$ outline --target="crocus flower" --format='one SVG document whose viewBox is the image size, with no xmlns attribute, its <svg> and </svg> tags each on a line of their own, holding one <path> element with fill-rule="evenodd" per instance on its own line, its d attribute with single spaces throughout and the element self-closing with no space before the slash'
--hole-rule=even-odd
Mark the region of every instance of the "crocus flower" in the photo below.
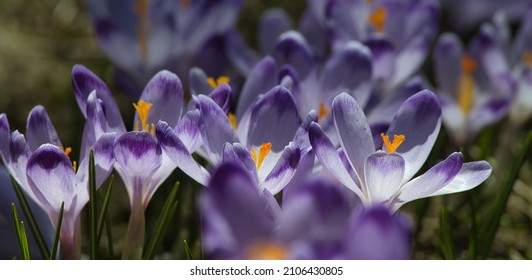
<svg viewBox="0 0 532 280">
<path fill-rule="evenodd" d="M 313 178 L 299 185 L 283 201 L 282 210 L 268 190 L 261 190 L 243 166 L 227 162 L 220 165 L 214 172 L 208 186 L 200 197 L 199 207 L 202 214 L 202 237 L 207 258 L 224 259 L 387 259 L 409 258 L 410 230 L 403 218 L 394 215 L 386 208 L 379 206 L 361 212 L 352 210 L 339 185 L 323 178 Z M 382 243 L 389 245 L 393 242 L 393 246 L 383 247 Z"/>
<path fill-rule="evenodd" d="M 232 121 L 221 107 L 214 100 L 202 94 L 194 99 L 199 112 L 199 131 L 203 145 L 198 151 L 212 166 L 217 166 L 224 161 L 239 161 L 246 166 L 263 188 L 269 189 L 274 194 L 278 192 L 287 184 L 294 173 L 300 158 L 300 147 L 293 142 L 299 127 L 299 120 L 294 99 L 288 90 L 278 86 L 261 96 L 248 110 L 238 124 L 231 116 Z M 193 159 L 190 152 L 178 136 L 178 131 L 164 122 L 160 122 L 156 129 L 156 134 L 166 154 L 176 163 L 180 162 L 184 165 L 182 169 L 190 176 L 200 183 L 206 185 L 210 176 L 208 172 Z"/>
<path fill-rule="evenodd" d="M 63 255 L 67 259 L 79 257 L 80 250 L 79 235 L 79 214 L 89 199 L 88 181 L 89 175 L 88 156 L 83 157 L 79 166 L 68 158 L 71 148 L 62 146 L 56 131 L 42 106 L 37 106 L 29 113 L 27 125 L 26 137 L 17 131 L 10 133 L 6 115 L 0 115 L 1 151 L 4 162 L 10 173 L 29 197 L 33 200 L 45 211 L 55 228 L 56 226 L 61 205 L 64 201 L 64 213 L 60 237 Z M 93 150 L 96 170 L 96 186 L 99 187 L 109 175 L 112 170 L 114 162 L 112 147 L 116 137 L 114 133 L 105 133 L 89 148 Z"/>
<path fill-rule="evenodd" d="M 203 1 L 172 0 L 168 1 L 128 0 L 117 1 L 87 0 L 89 10 L 98 42 L 103 51 L 119 69 L 123 70 L 117 76 L 122 83 L 132 85 L 137 91 L 130 94 L 135 100 L 140 94 L 140 89 L 158 70 L 169 69 L 184 77 L 192 65 L 207 67 L 213 76 L 221 69 L 225 62 L 223 48 L 224 41 L 223 36 L 232 29 L 242 4 L 240 0 Z"/>
<path fill-rule="evenodd" d="M 437 32 L 439 19 L 439 5 L 437 1 L 431 0 L 414 1 L 410 0 L 383 0 L 379 1 L 347 0 L 330 0 L 324 7 L 327 11 L 328 32 L 331 34 L 333 46 L 340 46 L 349 41 L 360 40 L 372 50 L 373 72 L 373 80 L 382 97 L 386 97 L 395 89 L 415 73 L 423 63 L 429 50 L 430 42 Z"/>
<path fill-rule="evenodd" d="M 312 124 L 309 131 L 309 140 L 317 157 L 328 172 L 357 195 L 365 206 L 384 203 L 394 211 L 405 203 L 420 198 L 468 190 L 482 183 L 491 173 L 491 166 L 485 161 L 463 163 L 462 153 L 453 153 L 448 158 L 434 166 L 420 176 L 413 178 L 427 158 L 435 142 L 441 126 L 441 108 L 435 95 L 429 91 L 421 91 L 406 100 L 398 110 L 387 132 L 381 134 L 384 144 L 381 149 L 376 149 L 370 129 L 363 111 L 353 98 L 344 92 L 333 100 L 332 110 L 335 127 L 342 146 L 338 151 L 316 122 Z"/>
<path fill-rule="evenodd" d="M 493 51 L 497 42 L 493 28 L 489 26 L 485 26 L 474 39 L 469 54 L 464 51 L 462 44 L 456 35 L 449 33 L 445 33 L 438 39 L 434 54 L 434 61 L 436 78 L 438 85 L 437 93 L 441 103 L 443 112 L 443 121 L 452 138 L 457 145 L 466 145 L 485 127 L 498 121 L 508 113 L 509 106 L 515 90 L 515 83 L 509 72 L 508 66 L 501 54 Z"/>
</svg>

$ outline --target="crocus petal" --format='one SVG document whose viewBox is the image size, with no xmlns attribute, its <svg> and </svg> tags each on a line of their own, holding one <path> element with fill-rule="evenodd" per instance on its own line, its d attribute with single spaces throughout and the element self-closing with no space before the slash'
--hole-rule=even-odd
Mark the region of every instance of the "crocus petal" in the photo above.
<svg viewBox="0 0 532 280">
<path fill-rule="evenodd" d="M 199 110 L 195 109 L 196 110 L 189 111 L 180 119 L 177 125 L 174 130 L 176 134 L 188 150 L 191 154 L 192 153 L 197 150 L 202 143 L 200 135 L 200 114 Z"/>
<path fill-rule="evenodd" d="M 398 191 L 402 181 L 405 169 L 405 163 L 402 157 L 394 153 L 390 154 L 380 151 L 368 156 L 365 163 L 365 176 L 367 191 L 369 194 L 372 203 L 377 204 L 384 203 L 393 197 L 394 194 Z"/>
<path fill-rule="evenodd" d="M 471 52 L 477 55 L 481 66 L 479 70 L 485 71 L 488 78 L 493 79 L 501 75 L 509 72 L 508 62 L 499 45 L 498 35 L 492 24 L 483 24 L 477 35 L 471 43 Z"/>
<path fill-rule="evenodd" d="M 384 38 L 372 38 L 366 41 L 365 40 L 365 45 L 371 50 L 372 66 L 372 76 L 375 81 L 386 81 L 391 80 L 395 71 L 395 63 L 397 52 L 393 44 Z"/>
<path fill-rule="evenodd" d="M 327 170 L 331 174 L 344 185 L 353 191 L 364 201 L 365 197 L 358 186 L 356 185 L 354 180 L 344 166 L 336 150 L 330 141 L 321 129 L 321 127 L 316 123 L 312 123 L 309 130 L 309 139 L 315 154 L 321 163 Z"/>
<path fill-rule="evenodd" d="M 124 182 L 129 195 L 131 205 L 136 201 L 141 201 L 145 206 L 147 203 L 145 194 L 150 191 L 151 179 L 156 170 L 161 166 L 162 158 L 162 151 L 157 139 L 147 132 L 129 132 L 119 136 L 114 144 L 115 168 Z"/>
<path fill-rule="evenodd" d="M 421 66 L 425 60 L 430 47 L 431 39 L 431 35 L 427 32 L 424 32 L 411 40 L 410 41 L 397 56 L 395 64 L 395 70 L 393 79 L 389 85 L 391 88 L 395 88 L 401 84 L 415 73 Z"/>
<path fill-rule="evenodd" d="M 532 42 L 531 38 L 532 30 L 532 12 L 529 8 L 527 12 L 523 18 L 519 30 L 515 38 L 511 54 L 513 55 L 512 60 L 515 64 L 516 63 L 521 60 L 524 52 L 528 49 L 528 50 L 532 49 Z"/>
<path fill-rule="evenodd" d="M 11 133 L 9 123 L 6 114 L 2 113 L 1 115 L 0 113 L 0 155 L 6 165 L 9 161 L 9 147 L 10 137 Z"/>
<path fill-rule="evenodd" d="M 202 95 L 200 94 L 206 95 L 212 91 L 212 87 L 208 82 L 208 77 L 206 73 L 201 69 L 197 67 L 194 67 L 190 69 L 189 74 L 189 84 L 191 92 L 194 95 Z"/>
<path fill-rule="evenodd" d="M 375 148 L 372 135 L 364 114 L 362 110 L 358 104 L 351 96 L 346 93 L 342 93 L 336 97 L 333 101 L 332 109 L 334 121 L 337 133 L 339 136 L 341 144 L 345 151 L 359 179 L 359 181 L 364 182 L 364 163 L 367 156 L 374 152 Z"/>
<path fill-rule="evenodd" d="M 49 144 L 44 144 L 35 151 L 28 160 L 27 170 L 26 171 L 30 187 L 40 205 L 49 213 L 57 213 L 63 201 L 65 204 L 65 209 L 70 209 L 74 198 L 79 191 L 76 187 L 75 176 L 74 170 L 72 164 L 65 154 L 60 149 L 53 145 Z"/>
<path fill-rule="evenodd" d="M 310 72 L 316 67 L 316 55 L 303 36 L 298 31 L 287 31 L 280 36 L 275 47 L 274 56 L 276 60 L 280 65 L 287 64 L 291 65 L 295 68 L 302 79 L 305 79 Z"/>
<path fill-rule="evenodd" d="M 509 107 L 511 104 L 510 98 L 502 97 L 496 97 L 481 105 L 475 108 L 468 116 L 469 130 L 472 136 L 477 134 L 481 129 L 500 120 L 508 113 Z"/>
<path fill-rule="evenodd" d="M 268 54 L 272 54 L 275 48 L 275 44 L 279 36 L 286 31 L 291 30 L 293 25 L 287 13 L 283 9 L 277 8 L 273 8 L 265 11 L 264 12 L 260 19 L 258 33 L 258 39 L 260 48 L 263 53 Z"/>
<path fill-rule="evenodd" d="M 228 118 L 224 111 L 210 98 L 202 95 L 194 98 L 196 105 L 200 112 L 201 133 L 205 146 L 208 150 L 213 163 L 219 163 L 223 149 L 223 145 L 227 142 L 231 143 L 238 142 L 238 139 L 233 128 L 230 123 Z"/>
<path fill-rule="evenodd" d="M 26 174 L 27 162 L 31 154 L 30 149 L 26 142 L 24 135 L 15 130 L 10 137 L 9 148 L 9 156 L 10 160 L 6 167 L 10 173 L 24 190 L 35 200 L 35 197 L 29 187 Z"/>
<path fill-rule="evenodd" d="M 463 165 L 463 157 L 461 153 L 457 153 L 455 152 L 448 157 L 443 161 L 434 166 L 422 175 L 412 180 L 402 187 L 398 198 L 400 205 L 416 199 L 432 196 L 436 192 L 451 182 L 456 177 Z"/>
<path fill-rule="evenodd" d="M 291 142 L 283 151 L 278 161 L 261 184 L 260 187 L 268 190 L 274 195 L 281 191 L 290 181 L 295 172 L 300 160 L 301 155 L 299 147 L 295 143 Z"/>
<path fill-rule="evenodd" d="M 437 84 L 444 92 L 450 96 L 454 96 L 458 89 L 459 78 L 462 72 L 461 61 L 463 50 L 463 46 L 461 40 L 453 33 L 444 33 L 437 41 L 434 51 L 434 55 L 435 75 Z"/>
<path fill-rule="evenodd" d="M 227 45 L 226 50 L 226 54 L 232 63 L 243 76 L 247 76 L 250 72 L 256 63 L 260 60 L 260 56 L 252 48 L 248 46 L 246 42 L 238 32 L 234 31 L 230 31 L 225 35 Z"/>
<path fill-rule="evenodd" d="M 296 104 L 294 99 L 290 92 L 285 87 L 276 86 L 254 103 L 251 112 L 249 127 L 249 131 L 247 137 L 247 146 L 253 146 L 260 147 L 263 143 L 272 142 L 272 152 L 278 152 L 284 149 L 287 144 L 292 141 L 299 126 L 299 117 Z"/>
<path fill-rule="evenodd" d="M 56 146 L 61 147 L 62 146 L 57 133 L 44 107 L 39 105 L 33 108 L 28 117 L 27 124 L 26 139 L 29 146 L 31 150 L 36 150 L 41 144 L 48 143 L 52 144 Z"/>
<path fill-rule="evenodd" d="M 87 116 L 87 99 L 90 93 L 95 90 L 97 95 L 98 99 L 102 100 L 108 122 L 113 131 L 120 132 L 125 132 L 126 130 L 119 110 L 115 100 L 106 84 L 103 81 L 87 68 L 81 65 L 75 65 L 72 70 L 72 82 L 77 103 L 84 116 Z"/>
<path fill-rule="evenodd" d="M 271 56 L 266 56 L 254 66 L 246 80 L 241 91 L 238 102 L 236 112 L 237 117 L 241 118 L 245 112 L 259 95 L 265 93 L 275 86 L 277 82 L 277 77 L 276 77 L 278 70 L 274 60 Z"/>
<path fill-rule="evenodd" d="M 183 105 L 183 89 L 180 79 L 174 73 L 164 70 L 162 70 L 155 75 L 147 84 L 140 98 L 140 100 L 153 104 L 153 106 L 150 111 L 147 122 L 155 124 L 160 120 L 163 120 L 167 122 L 172 126 L 176 125 L 181 116 Z M 139 121 L 138 112 L 135 115 L 135 121 Z"/>
<path fill-rule="evenodd" d="M 405 136 L 404 142 L 400 145 L 396 151 L 405 161 L 405 174 L 403 180 L 404 183 L 411 179 L 424 163 L 428 156 L 435 142 L 441 126 L 441 107 L 434 93 L 424 90 L 407 99 L 400 107 L 388 130 L 387 136 L 391 137 L 396 134 L 401 134 Z"/>
<path fill-rule="evenodd" d="M 316 112 L 312 110 L 307 115 L 304 120 L 299 127 L 294 137 L 294 141 L 300 148 L 305 153 L 308 149 L 312 148 L 309 141 L 308 132 L 312 123 L 318 121 L 318 117 Z"/>
<path fill-rule="evenodd" d="M 182 171 L 202 185 L 206 185 L 210 176 L 207 170 L 206 170 L 196 162 L 187 148 L 181 141 L 176 133 L 167 123 L 160 121 L 156 127 L 156 135 L 165 153 Z"/>
<path fill-rule="evenodd" d="M 225 113 L 228 113 L 231 105 L 232 90 L 230 86 L 228 84 L 222 83 L 222 84 L 217 86 L 209 95 L 209 97 L 219 105 Z"/>
<path fill-rule="evenodd" d="M 490 175 L 492 171 L 492 168 L 488 162 L 484 161 L 477 161 L 473 162 L 464 163 L 461 168 L 457 175 L 446 185 L 442 188 L 432 194 L 431 196 L 441 195 L 460 192 L 469 190 L 479 185 L 487 179 Z"/>
<path fill-rule="evenodd" d="M 223 162 L 230 162 L 241 165 L 244 168 L 249 171 L 253 178 L 258 178 L 255 162 L 251 156 L 250 151 L 243 145 L 239 143 L 225 143 L 223 153 Z M 259 180 L 255 180 L 257 185 Z"/>
</svg>

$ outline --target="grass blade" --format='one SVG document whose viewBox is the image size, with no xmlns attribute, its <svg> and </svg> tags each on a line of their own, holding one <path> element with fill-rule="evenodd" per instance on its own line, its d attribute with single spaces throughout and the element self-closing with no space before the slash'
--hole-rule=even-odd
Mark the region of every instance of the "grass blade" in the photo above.
<svg viewBox="0 0 532 280">
<path fill-rule="evenodd" d="M 450 260 L 455 259 L 454 248 L 454 244 L 452 234 L 452 228 L 450 219 L 449 214 L 446 208 L 443 208 L 440 213 L 439 226 L 439 233 L 442 252 L 445 259 Z"/>
<path fill-rule="evenodd" d="M 97 242 L 97 230 L 96 213 L 97 207 L 96 186 L 95 167 L 94 158 L 94 154 L 92 150 L 90 150 L 89 157 L 89 232 L 90 254 L 90 259 L 94 261 L 97 257 L 97 249 L 99 245 Z"/>
<path fill-rule="evenodd" d="M 189 246 L 186 240 L 184 240 L 184 246 L 185 254 L 187 258 L 187 260 L 193 260 L 191 251 Z"/>
<path fill-rule="evenodd" d="M 59 242 L 62 225 L 64 209 L 64 202 L 62 202 L 60 210 L 58 217 L 56 231 L 55 230 L 54 240 L 51 252 L 50 259 L 50 260 L 54 260 L 57 253 Z"/>
<path fill-rule="evenodd" d="M 16 207 L 14 203 L 12 203 L 12 212 L 17 238 L 18 243 L 20 252 L 21 254 L 21 258 L 25 260 L 29 260 L 31 259 L 28 242 L 24 224 L 22 221 L 20 221 Z"/>
<path fill-rule="evenodd" d="M 44 238 L 37 224 L 34 216 L 22 190 L 20 186 L 11 175 L 12 186 L 13 185 L 16 195 L 29 226 L 35 240 L 38 248 L 41 254 L 44 259 L 49 259 L 50 255 L 50 252 L 44 240 Z"/>
<path fill-rule="evenodd" d="M 481 232 L 485 233 L 482 244 L 483 248 L 480 255 L 481 260 L 487 258 L 500 223 L 501 218 L 506 208 L 509 197 L 513 190 L 513 186 L 518 177 L 521 168 L 525 162 L 532 142 L 532 132 L 529 132 L 527 135 L 519 152 L 511 167 L 510 171 L 505 178 L 499 195 L 495 205 L 484 226 L 484 230 Z"/>
<path fill-rule="evenodd" d="M 178 192 L 179 186 L 179 182 L 176 182 L 173 188 L 169 194 L 164 204 L 162 209 L 161 214 L 156 222 L 155 229 L 148 244 L 144 257 L 144 259 L 153 259 L 158 248 L 166 232 L 169 223 L 173 217 L 177 208 L 177 201 L 175 201 Z"/>
<path fill-rule="evenodd" d="M 113 174 L 110 178 L 108 186 L 106 190 L 105 196 L 104 196 L 102 208 L 100 213 L 97 225 L 97 236 L 96 243 L 99 244 L 100 242 L 104 227 L 105 221 L 107 217 L 107 212 L 110 200 L 110 198 L 112 191 L 114 179 L 114 175 Z"/>
</svg>

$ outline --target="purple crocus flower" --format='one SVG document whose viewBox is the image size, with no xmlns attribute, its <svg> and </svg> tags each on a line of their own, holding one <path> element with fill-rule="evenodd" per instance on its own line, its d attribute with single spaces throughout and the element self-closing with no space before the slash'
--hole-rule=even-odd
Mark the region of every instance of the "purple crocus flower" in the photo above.
<svg viewBox="0 0 532 280">
<path fill-rule="evenodd" d="M 408 0 L 377 0 L 373 1 L 357 0 L 330 0 L 327 5 L 322 5 L 327 9 L 328 31 L 331 35 L 333 46 L 340 46 L 351 40 L 360 40 L 371 49 L 373 64 L 373 79 L 382 97 L 388 96 L 392 90 L 403 83 L 417 71 L 422 64 L 429 50 L 430 42 L 437 32 L 439 19 L 439 3 L 434 0 L 424 0 L 420 1 Z"/>
<path fill-rule="evenodd" d="M 202 237 L 207 258 L 224 259 L 392 259 L 408 258 L 410 240 L 409 229 L 404 220 L 380 205 L 361 212 L 352 210 L 349 205 L 341 187 L 323 178 L 316 178 L 308 180 L 294 189 L 291 194 L 283 199 L 282 210 L 269 191 L 260 189 L 244 167 L 230 163 L 223 163 L 215 170 L 207 188 L 201 196 L 199 205 L 202 216 Z M 393 242 L 393 246 L 385 247 L 379 244 L 388 244 Z"/>
<path fill-rule="evenodd" d="M 277 86 L 259 98 L 248 110 L 237 124 L 235 119 L 230 120 L 226 112 L 213 100 L 207 96 L 201 95 L 195 98 L 196 105 L 199 111 L 199 131 L 194 129 L 195 133 L 200 133 L 203 145 L 198 151 L 211 165 L 217 166 L 224 161 L 239 162 L 248 168 L 249 173 L 253 174 L 261 188 L 265 188 L 274 194 L 278 192 L 288 183 L 295 172 L 301 156 L 301 148 L 293 141 L 300 125 L 295 102 L 290 92 L 285 88 Z M 192 158 L 191 153 L 179 138 L 177 129 L 173 129 L 164 122 L 160 122 L 156 129 L 156 134 L 166 154 L 176 163 L 180 162 L 184 165 L 182 169 L 190 176 L 200 183 L 206 185 L 210 177 L 209 173 Z"/>
<path fill-rule="evenodd" d="M 445 33 L 438 39 L 434 53 L 434 61 L 436 78 L 438 85 L 438 96 L 442 105 L 444 123 L 449 133 L 456 144 L 461 146 L 466 145 L 485 127 L 498 121 L 508 113 L 509 106 L 515 91 L 515 82 L 511 75 L 506 61 L 500 52 L 496 52 L 497 38 L 493 27 L 486 25 L 473 40 L 470 54 L 466 53 L 461 42 L 455 34 Z"/>
<path fill-rule="evenodd" d="M 65 202 L 63 220 L 60 237 L 63 257 L 69 259 L 79 257 L 80 250 L 79 235 L 79 214 L 89 199 L 88 185 L 89 175 L 88 156 L 81 157 L 79 166 L 68 158 L 71 148 L 62 146 L 56 131 L 51 122 L 43 106 L 36 106 L 29 114 L 27 124 L 26 137 L 17 131 L 10 133 L 9 124 L 5 115 L 0 115 L 0 133 L 2 158 L 8 170 L 27 195 L 45 211 L 53 225 L 56 226 L 61 203 Z M 112 171 L 114 160 L 112 147 L 116 137 L 114 133 L 106 133 L 86 150 L 93 149 L 96 171 L 96 187 L 100 186 Z"/>
<path fill-rule="evenodd" d="M 454 153 L 418 177 L 413 178 L 427 158 L 435 142 L 441 126 L 441 109 L 436 97 L 431 91 L 421 91 L 406 100 L 398 110 L 387 132 L 381 134 L 384 144 L 381 149 L 376 149 L 370 129 L 363 111 L 353 98 L 344 92 L 334 99 L 332 109 L 334 122 L 341 145 L 340 149 L 336 149 L 317 123 L 312 124 L 309 131 L 309 140 L 316 155 L 325 169 L 341 183 L 353 191 L 366 207 L 375 204 L 385 204 L 394 211 L 407 202 L 420 198 L 468 190 L 482 183 L 491 174 L 491 166 L 485 161 L 463 163 L 462 153 Z"/>
<path fill-rule="evenodd" d="M 183 78 L 192 66 L 202 66 L 215 76 L 225 63 L 223 47 L 225 34 L 232 29 L 242 4 L 240 0 L 207 1 L 169 0 L 171 1 L 125 0 L 119 1 L 87 0 L 89 10 L 98 42 L 103 51 L 121 71 L 117 76 L 120 82 L 137 90 L 131 94 L 134 99 L 138 98 L 140 92 L 139 88 L 147 82 L 158 71 L 162 69 L 169 69 Z"/>
</svg>

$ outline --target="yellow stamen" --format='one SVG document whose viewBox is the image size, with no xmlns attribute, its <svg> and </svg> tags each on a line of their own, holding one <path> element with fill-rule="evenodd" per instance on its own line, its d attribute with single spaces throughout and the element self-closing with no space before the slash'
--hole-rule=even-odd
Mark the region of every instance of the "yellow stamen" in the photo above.
<svg viewBox="0 0 532 280">
<path fill-rule="evenodd" d="M 149 0 L 139 0 L 133 7 L 134 13 L 138 16 L 139 20 L 139 25 L 137 29 L 137 42 L 142 60 L 145 61 L 147 60 L 148 52 L 148 48 L 147 35 L 149 32 L 150 21 L 149 20 Z"/>
<path fill-rule="evenodd" d="M 471 56 L 467 55 L 463 55 L 461 61 L 462 74 L 460 77 L 458 84 L 458 104 L 463 113 L 467 115 L 473 107 L 473 96 L 475 88 L 475 83 L 472 74 L 476 68 L 476 62 Z"/>
<path fill-rule="evenodd" d="M 521 60 L 523 64 L 527 66 L 532 67 L 532 51 L 530 51 L 526 50 L 523 54 Z"/>
<path fill-rule="evenodd" d="M 231 125 L 236 132 L 237 129 L 237 123 L 236 116 L 234 114 L 230 113 L 227 114 L 228 118 Z"/>
<path fill-rule="evenodd" d="M 64 153 L 67 157 L 68 158 L 70 159 L 70 156 L 69 156 L 72 151 L 72 148 L 70 147 L 65 147 L 67 148 L 61 147 L 59 147 L 60 150 L 64 152 Z M 72 161 L 72 165 L 73 165 L 74 172 L 76 172 L 77 168 L 77 163 L 76 161 Z"/>
<path fill-rule="evenodd" d="M 399 146 L 405 141 L 405 136 L 401 134 L 394 134 L 394 137 L 392 142 L 390 143 L 389 137 L 383 133 L 381 133 L 381 137 L 388 153 L 390 154 L 396 151 Z"/>
<path fill-rule="evenodd" d="M 272 142 L 262 143 L 259 149 L 259 154 L 257 158 L 257 153 L 254 149 L 250 151 L 251 156 L 253 160 L 255 163 L 257 170 L 259 170 L 262 164 L 264 159 L 270 151 L 272 146 Z"/>
<path fill-rule="evenodd" d="M 387 16 L 387 13 L 385 8 L 381 6 L 379 6 L 374 12 L 369 15 L 368 22 L 372 25 L 373 25 L 377 32 L 382 33 L 384 30 L 385 25 Z"/>
<path fill-rule="evenodd" d="M 70 147 L 66 147 L 63 151 L 68 158 L 70 156 L 68 155 L 72 152 L 72 148 Z"/>
<path fill-rule="evenodd" d="M 143 131 L 147 131 L 153 134 L 154 136 L 154 124 L 152 123 L 151 125 L 147 123 L 150 109 L 152 108 L 153 104 L 141 100 L 137 103 L 133 103 L 133 105 L 139 116 L 140 122 L 140 129 Z M 135 123 L 135 131 L 140 131 L 139 128 L 139 123 L 138 119 Z"/>
<path fill-rule="evenodd" d="M 220 76 L 215 80 L 213 77 L 209 77 L 208 80 L 209 85 L 213 88 L 217 88 L 220 84 L 224 83 L 228 84 L 230 82 L 230 78 L 227 76 Z"/>
<path fill-rule="evenodd" d="M 247 248 L 244 252 L 244 258 L 252 260 L 282 260 L 288 258 L 288 252 L 284 247 L 279 244 L 270 242 L 259 242 L 252 245 Z"/>
<path fill-rule="evenodd" d="M 73 165 L 74 172 L 77 172 L 77 162 L 76 161 L 72 161 L 72 165 Z"/>
<path fill-rule="evenodd" d="M 319 122 L 326 116 L 331 112 L 331 110 L 327 108 L 323 102 L 322 101 L 319 105 L 318 116 L 318 122 Z"/>
</svg>

